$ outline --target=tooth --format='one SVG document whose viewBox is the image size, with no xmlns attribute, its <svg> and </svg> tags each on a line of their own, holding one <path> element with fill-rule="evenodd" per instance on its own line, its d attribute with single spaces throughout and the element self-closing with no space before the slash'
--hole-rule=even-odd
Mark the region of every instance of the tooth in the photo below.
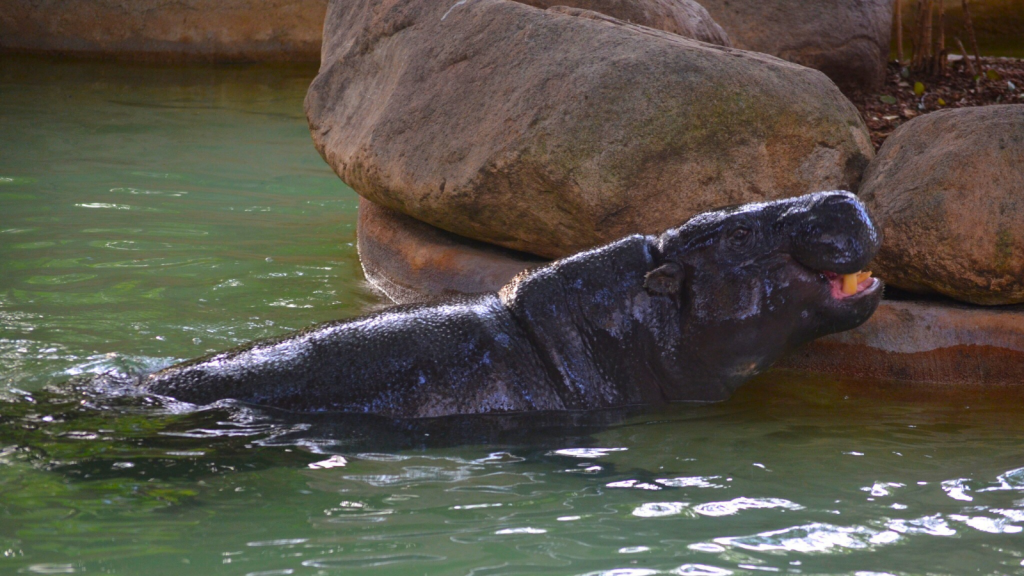
<svg viewBox="0 0 1024 576">
<path fill-rule="evenodd" d="M 847 295 L 852 295 L 857 293 L 858 279 L 860 273 L 854 273 L 852 274 L 846 274 L 842 275 L 842 292 Z"/>
<path fill-rule="evenodd" d="M 861 271 L 851 274 L 845 274 L 841 276 L 842 280 L 842 292 L 847 295 L 853 295 L 857 293 L 859 284 L 870 278 L 872 274 L 870 271 Z"/>
</svg>

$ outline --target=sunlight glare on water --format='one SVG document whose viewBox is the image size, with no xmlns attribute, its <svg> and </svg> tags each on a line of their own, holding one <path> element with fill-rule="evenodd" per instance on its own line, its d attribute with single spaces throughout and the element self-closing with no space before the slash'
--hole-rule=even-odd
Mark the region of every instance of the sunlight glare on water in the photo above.
<svg viewBox="0 0 1024 576">
<path fill-rule="evenodd" d="M 312 148 L 301 102 L 315 68 L 291 66 L 165 67 L 5 57 L 0 62 L 0 497 L 0 573 L 222 574 L 244 576 L 343 574 L 587 575 L 600 576 L 787 574 L 1024 574 L 1024 394 L 1016 390 L 953 389 L 769 374 L 749 384 L 729 403 L 626 414 L 542 415 L 397 423 L 372 418 L 266 413 L 228 403 L 199 409 L 148 397 L 104 398 L 65 384 L 71 376 L 109 371 L 144 372 L 169 363 L 324 320 L 354 316 L 377 302 L 365 292 L 354 245 L 356 196 L 332 174 Z"/>
</svg>

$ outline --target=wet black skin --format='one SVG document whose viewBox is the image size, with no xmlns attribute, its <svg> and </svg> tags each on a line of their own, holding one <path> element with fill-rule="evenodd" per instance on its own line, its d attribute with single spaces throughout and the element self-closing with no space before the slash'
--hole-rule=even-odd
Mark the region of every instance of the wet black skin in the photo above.
<svg viewBox="0 0 1024 576">
<path fill-rule="evenodd" d="M 686 401 L 707 402 L 727 399 L 737 387 L 796 346 L 820 336 L 853 328 L 870 318 L 883 294 L 879 280 L 853 297 L 836 299 L 824 271 L 842 274 L 863 270 L 876 253 L 881 240 L 862 204 L 849 192 L 824 192 L 786 200 L 734 207 L 703 213 L 657 237 L 634 235 L 522 274 L 496 293 L 431 304 L 397 307 L 354 320 L 323 323 L 294 333 L 175 365 L 142 378 L 143 390 L 202 405 L 226 398 L 298 412 L 370 413 L 397 418 L 552 410 L 584 410 Z"/>
</svg>

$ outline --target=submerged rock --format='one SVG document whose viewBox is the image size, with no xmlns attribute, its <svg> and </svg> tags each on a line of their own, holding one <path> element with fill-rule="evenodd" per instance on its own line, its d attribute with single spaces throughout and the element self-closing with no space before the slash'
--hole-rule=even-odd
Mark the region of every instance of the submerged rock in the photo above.
<svg viewBox="0 0 1024 576">
<path fill-rule="evenodd" d="M 878 275 L 894 286 L 918 293 L 938 293 L 967 302 L 990 305 L 1024 303 L 1024 105 L 999 105 L 934 112 L 906 123 L 890 135 L 867 171 L 860 195 L 875 217 L 884 236 L 883 247 L 872 266 Z"/>
<path fill-rule="evenodd" d="M 890 44 L 893 4 L 892 0 L 698 0 L 726 31 L 735 47 L 766 53 L 825 72 L 838 85 L 846 91 L 869 90 L 880 86 L 884 79 Z"/>
<path fill-rule="evenodd" d="M 364 197 L 443 229 L 467 237 L 547 257 L 560 257 L 634 232 L 653 233 L 679 224 L 701 210 L 729 204 L 793 196 L 814 191 L 855 187 L 873 152 L 867 131 L 856 110 L 823 74 L 769 56 L 711 45 L 611 19 L 582 18 L 503 0 L 432 2 L 422 0 L 334 1 L 328 8 L 321 68 L 307 95 L 306 110 L 316 147 L 341 178 Z"/>
<path fill-rule="evenodd" d="M 587 10 L 615 18 L 630 23 L 657 29 L 709 43 L 726 46 L 731 46 L 727 33 L 714 21 L 705 8 L 693 0 L 516 0 L 525 4 L 544 9 L 552 9 L 572 14 Z"/>
<path fill-rule="evenodd" d="M 368 282 L 395 303 L 404 304 L 428 301 L 454 295 L 496 292 L 522 271 L 547 262 L 537 257 L 460 237 L 360 198 L 357 230 L 359 257 Z"/>
</svg>

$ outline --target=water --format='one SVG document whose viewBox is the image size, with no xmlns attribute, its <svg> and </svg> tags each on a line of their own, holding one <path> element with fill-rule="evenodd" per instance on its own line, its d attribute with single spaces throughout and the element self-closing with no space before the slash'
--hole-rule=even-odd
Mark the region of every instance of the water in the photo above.
<svg viewBox="0 0 1024 576">
<path fill-rule="evenodd" d="M 1016 390 L 950 389 L 770 374 L 748 385 L 730 402 L 704 407 L 679 406 L 655 412 L 396 423 L 370 418 L 292 417 L 225 404 L 199 410 L 154 398 L 102 399 L 63 384 L 75 374 L 147 369 L 322 320 L 356 315 L 377 303 L 363 286 L 354 244 L 355 195 L 335 178 L 312 149 L 300 103 L 313 69 L 292 67 L 164 68 L 4 57 L 0 70 L 0 574 L 62 573 L 271 575 L 276 574 L 597 574 L 623 576 L 658 574 L 1024 574 L 1024 393 Z"/>
<path fill-rule="evenodd" d="M 5 369 L 0 381 L 9 386 L 36 385 L 61 372 L 104 369 L 111 366 L 160 364 L 334 317 L 353 314 L 361 308 L 358 259 L 354 249 L 355 195 L 332 174 L 313 149 L 300 103 L 315 68 L 146 68 L 6 58 L 0 69 L 0 321 L 0 358 Z"/>
</svg>

